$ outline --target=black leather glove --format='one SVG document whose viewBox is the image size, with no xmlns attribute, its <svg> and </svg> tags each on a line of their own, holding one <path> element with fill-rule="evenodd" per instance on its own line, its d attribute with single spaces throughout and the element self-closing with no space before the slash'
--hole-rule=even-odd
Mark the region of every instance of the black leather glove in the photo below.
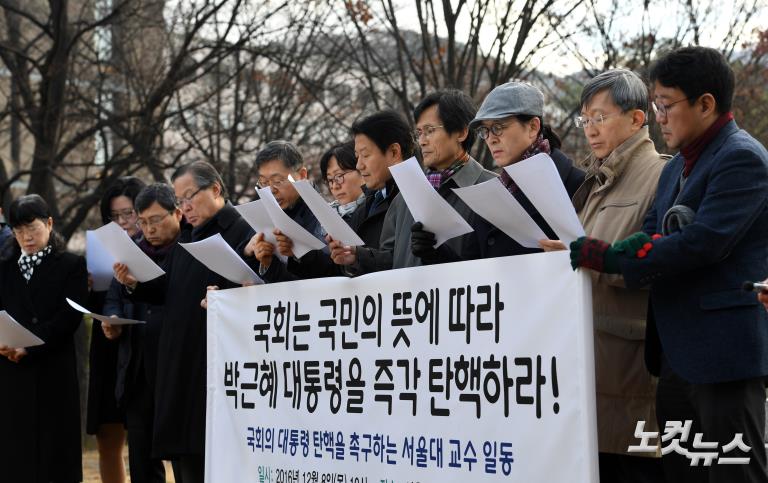
<svg viewBox="0 0 768 483">
<path fill-rule="evenodd" d="M 435 234 L 424 229 L 422 222 L 415 222 L 411 228 L 411 251 L 417 257 L 421 258 L 424 264 L 444 263 L 458 261 L 459 257 L 451 248 L 444 244 L 439 247 L 435 247 L 436 241 Z"/>
</svg>

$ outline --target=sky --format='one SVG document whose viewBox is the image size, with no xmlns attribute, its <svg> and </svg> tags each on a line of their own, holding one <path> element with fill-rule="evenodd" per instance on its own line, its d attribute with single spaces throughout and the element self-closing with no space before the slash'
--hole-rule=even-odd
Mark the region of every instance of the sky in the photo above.
<svg viewBox="0 0 768 483">
<path fill-rule="evenodd" d="M 647 15 L 643 16 L 637 7 L 639 0 L 630 0 L 630 2 L 618 2 L 623 10 L 612 27 L 612 37 L 619 40 L 631 37 L 640 33 L 642 24 L 646 25 L 646 31 L 654 31 L 662 37 L 673 37 L 678 30 L 686 28 L 688 14 L 670 1 L 652 0 Z M 739 17 L 735 6 L 737 2 L 721 2 L 717 0 L 705 0 L 694 2 L 699 17 L 705 19 L 701 31 L 700 44 L 720 49 L 734 19 Z M 554 48 L 543 48 L 532 59 L 533 66 L 542 71 L 562 75 L 581 70 L 582 65 L 577 56 L 558 51 Z M 754 37 L 753 30 L 757 27 L 767 28 L 768 24 L 768 0 L 741 0 L 751 2 L 758 7 L 758 12 L 746 25 L 742 41 Z M 597 65 L 601 64 L 602 49 L 594 37 L 580 35 L 574 40 L 580 53 Z M 398 21 L 402 28 L 418 30 L 419 26 L 415 7 L 410 1 L 401 1 Z M 493 25 L 487 25 L 481 31 L 481 43 L 485 48 L 489 48 L 495 36 L 495 29 Z M 458 38 L 466 38 L 470 29 L 470 19 L 466 10 L 458 22 Z M 613 0 L 596 0 L 597 12 L 603 16 L 610 13 Z M 584 25 L 588 23 L 582 21 L 588 13 L 582 9 L 569 17 L 569 21 Z M 533 32 L 533 36 L 539 37 L 544 33 L 540 30 Z M 468 6 L 472 6 L 472 0 L 468 0 Z"/>
</svg>

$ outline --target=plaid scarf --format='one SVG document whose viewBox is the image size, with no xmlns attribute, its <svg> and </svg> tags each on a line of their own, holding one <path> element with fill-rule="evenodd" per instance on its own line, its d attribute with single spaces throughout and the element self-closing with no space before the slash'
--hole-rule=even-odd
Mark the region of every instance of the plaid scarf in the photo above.
<svg viewBox="0 0 768 483">
<path fill-rule="evenodd" d="M 524 152 L 521 157 L 520 161 L 527 159 L 541 153 L 551 154 L 551 148 L 548 140 L 543 138 L 545 137 L 540 133 L 536 140 Z M 509 192 L 513 195 L 520 189 L 509 175 L 506 170 L 502 169 L 500 179 L 502 183 Z"/>
<path fill-rule="evenodd" d="M 466 156 L 454 162 L 451 166 L 444 170 L 439 171 L 428 169 L 426 173 L 426 176 L 429 182 L 436 190 L 440 188 L 440 186 L 449 179 L 465 165 L 468 160 L 468 156 Z"/>
<path fill-rule="evenodd" d="M 18 264 L 22 275 L 28 283 L 31 280 L 35 267 L 40 265 L 45 256 L 52 252 L 52 247 L 49 245 L 43 249 L 31 255 L 27 255 L 23 252 L 18 260 Z"/>
</svg>

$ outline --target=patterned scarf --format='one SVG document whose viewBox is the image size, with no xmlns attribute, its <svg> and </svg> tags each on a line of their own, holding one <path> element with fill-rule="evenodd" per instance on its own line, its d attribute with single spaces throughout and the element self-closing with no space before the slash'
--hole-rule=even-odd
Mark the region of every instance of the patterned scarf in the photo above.
<svg viewBox="0 0 768 483">
<path fill-rule="evenodd" d="M 357 199 L 351 202 L 344 204 L 340 204 L 337 199 L 330 203 L 330 205 L 340 216 L 344 217 L 349 215 L 357 209 L 357 207 L 365 203 L 367 198 L 363 192 Z"/>
<path fill-rule="evenodd" d="M 522 155 L 520 161 L 527 159 L 541 153 L 551 154 L 551 149 L 549 141 L 542 136 L 541 132 L 532 145 L 527 148 Z M 502 169 L 501 173 L 500 180 L 510 193 L 514 195 L 519 189 L 519 188 L 509 175 L 506 170 Z"/>
<path fill-rule="evenodd" d="M 470 156 L 466 155 L 454 162 L 451 166 L 444 170 L 439 171 L 428 169 L 426 173 L 426 176 L 431 185 L 437 190 L 443 183 L 449 179 L 465 165 Z"/>
<path fill-rule="evenodd" d="M 28 283 L 30 281 L 36 266 L 40 265 L 45 256 L 49 255 L 52 251 L 52 247 L 49 245 L 43 249 L 31 255 L 27 255 L 23 252 L 18 260 L 18 264 L 22 275 Z"/>
</svg>

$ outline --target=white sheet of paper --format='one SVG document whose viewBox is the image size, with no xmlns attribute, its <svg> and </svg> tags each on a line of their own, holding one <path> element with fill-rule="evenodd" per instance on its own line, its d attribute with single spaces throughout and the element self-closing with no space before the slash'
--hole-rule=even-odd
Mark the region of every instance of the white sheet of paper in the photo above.
<svg viewBox="0 0 768 483">
<path fill-rule="evenodd" d="M 93 279 L 93 291 L 107 291 L 113 278 L 113 267 L 115 260 L 109 252 L 104 248 L 99 240 L 95 235 L 93 230 L 86 231 L 86 253 L 87 269 Z"/>
<path fill-rule="evenodd" d="M 262 200 L 256 200 L 251 202 L 235 206 L 235 208 L 241 215 L 257 233 L 264 233 L 264 240 L 276 246 L 277 240 L 273 232 L 275 227 L 264 205 Z M 280 254 L 276 254 L 279 259 L 285 263 L 288 258 Z"/>
<path fill-rule="evenodd" d="M 513 164 L 504 168 L 558 236 L 561 241 L 567 245 L 578 238 L 585 235 L 584 230 L 560 177 L 553 161 L 549 155 L 542 153 Z"/>
<path fill-rule="evenodd" d="M 436 246 L 440 246 L 447 240 L 473 231 L 472 227 L 464 219 L 449 203 L 442 198 L 430 184 L 415 157 L 413 157 L 389 168 L 406 203 L 415 221 L 423 223 L 425 230 L 435 233 L 436 239 Z"/>
<path fill-rule="evenodd" d="M 294 183 L 294 186 L 304 201 L 328 234 L 335 240 L 340 240 L 345 246 L 363 246 L 365 243 L 344 220 L 322 197 L 307 180 L 301 180 Z"/>
<path fill-rule="evenodd" d="M 65 299 L 71 307 L 80 312 L 100 321 L 109 323 L 111 325 L 127 325 L 144 324 L 144 321 L 114 317 L 98 314 L 92 312 L 68 298 Z"/>
<path fill-rule="evenodd" d="M 23 348 L 42 345 L 45 342 L 20 324 L 9 314 L 4 309 L 0 313 L 0 344 L 12 348 Z"/>
<path fill-rule="evenodd" d="M 166 273 L 140 249 L 122 228 L 114 222 L 112 222 L 92 232 L 107 252 L 113 257 L 115 261 L 127 265 L 131 274 L 140 282 L 146 282 Z"/>
<path fill-rule="evenodd" d="M 251 201 L 234 207 L 257 233 L 263 233 L 266 241 L 273 244 L 277 243 L 276 236 L 272 233 L 275 227 L 265 207 L 262 200 Z"/>
<path fill-rule="evenodd" d="M 188 251 L 192 256 L 203 264 L 212 271 L 234 283 L 239 284 L 262 284 L 263 280 L 256 274 L 223 238 L 218 232 L 217 234 L 197 242 L 187 243 L 180 243 L 179 245 Z"/>
<path fill-rule="evenodd" d="M 541 229 L 509 191 L 503 186 L 499 179 L 492 179 L 479 184 L 462 188 L 454 188 L 453 191 L 476 213 L 501 230 L 510 237 L 525 247 L 532 248 L 539 248 L 538 240 L 548 238 Z"/>
<path fill-rule="evenodd" d="M 269 187 L 258 189 L 259 198 L 265 203 L 263 205 L 269 214 L 275 227 L 287 236 L 293 241 L 293 251 L 295 256 L 300 258 L 309 251 L 321 249 L 325 247 L 325 243 L 317 238 L 288 216 L 280 207 Z"/>
</svg>

